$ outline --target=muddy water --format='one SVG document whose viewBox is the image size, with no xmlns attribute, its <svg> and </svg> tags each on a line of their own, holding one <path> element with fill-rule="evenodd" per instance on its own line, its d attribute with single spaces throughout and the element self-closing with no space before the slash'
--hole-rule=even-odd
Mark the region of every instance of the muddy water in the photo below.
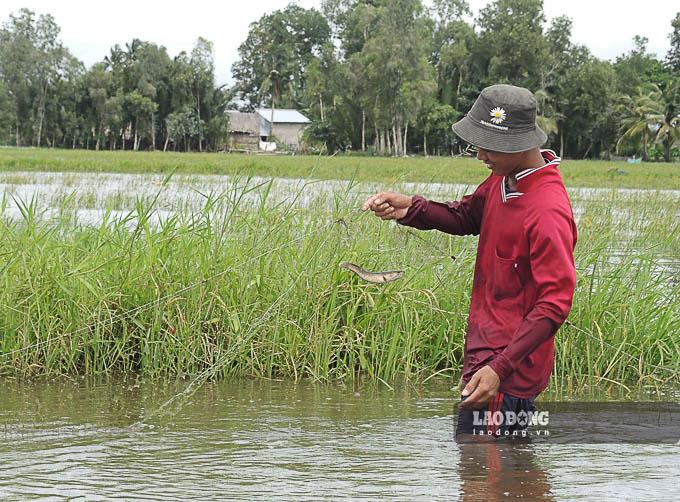
<svg viewBox="0 0 680 502">
<path fill-rule="evenodd" d="M 354 388 L 306 383 L 232 381 L 204 385 L 182 408 L 154 419 L 138 430 L 128 427 L 187 384 L 111 379 L 101 382 L 74 380 L 22 383 L 0 379 L 0 498 L 20 500 L 41 496 L 49 500 L 77 499 L 259 499 L 308 500 L 345 498 L 372 500 L 389 497 L 399 500 L 490 500 L 520 498 L 532 500 L 679 499 L 680 486 L 677 482 L 680 446 L 657 444 L 509 444 L 505 442 L 461 446 L 453 441 L 453 393 L 449 382 L 430 383 L 423 387 L 374 387 Z"/>
<path fill-rule="evenodd" d="M 346 194 L 348 200 L 358 201 L 387 187 L 384 183 L 355 183 L 339 180 L 319 180 L 254 177 L 250 178 L 221 175 L 176 175 L 168 180 L 159 174 L 75 173 L 8 172 L 0 174 L 0 191 L 7 199 L 8 203 L 2 215 L 18 219 L 22 216 L 17 201 L 25 204 L 35 201 L 36 208 L 45 218 L 58 217 L 65 200 L 70 200 L 69 206 L 77 208 L 73 215 L 80 223 L 99 224 L 108 209 L 113 217 L 123 217 L 135 208 L 137 201 L 154 202 L 154 220 L 179 212 L 199 211 L 205 207 L 208 198 L 219 199 L 221 209 L 237 202 L 244 207 L 257 207 L 266 195 L 267 204 L 274 205 L 286 201 L 300 208 L 325 198 L 327 206 L 332 207 L 338 194 Z M 662 196 L 667 200 L 680 200 L 680 190 L 651 190 L 575 188 L 569 190 L 577 219 L 583 214 L 589 201 L 605 199 L 610 200 L 619 220 L 624 221 L 640 211 L 637 203 L 653 196 Z M 473 185 L 431 183 L 400 183 L 388 188 L 406 193 L 417 193 L 432 198 L 444 200 L 456 200 L 475 189 Z"/>
</svg>

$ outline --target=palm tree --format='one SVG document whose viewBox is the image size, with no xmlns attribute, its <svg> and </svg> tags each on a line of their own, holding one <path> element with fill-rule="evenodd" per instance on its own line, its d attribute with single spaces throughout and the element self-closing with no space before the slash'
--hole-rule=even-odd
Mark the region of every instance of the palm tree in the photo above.
<svg viewBox="0 0 680 502">
<path fill-rule="evenodd" d="M 269 93 L 271 97 L 270 122 L 270 136 L 272 136 L 274 120 L 274 113 L 277 101 L 279 101 L 281 95 L 280 80 L 280 73 L 274 68 L 269 72 L 268 76 L 264 79 L 258 92 L 261 102 L 267 93 Z M 272 65 L 275 65 L 274 61 Z"/>
<path fill-rule="evenodd" d="M 617 142 L 616 146 L 617 154 L 622 144 L 630 143 L 641 139 L 643 148 L 642 160 L 647 161 L 649 140 L 657 132 L 663 110 L 663 106 L 661 100 L 661 93 L 656 85 L 644 87 L 638 87 L 636 96 L 623 96 L 621 105 L 619 109 L 624 117 L 621 123 L 621 131 L 623 131 Z M 655 126 L 657 129 L 651 132 Z"/>
<path fill-rule="evenodd" d="M 656 134 L 655 139 L 658 143 L 661 143 L 664 149 L 664 159 L 667 163 L 671 161 L 671 150 L 673 146 L 680 138 L 680 111 L 678 108 L 678 103 L 680 99 L 680 80 L 674 79 L 666 85 L 662 93 L 663 109 L 663 113 L 660 117 L 660 126 Z"/>
<path fill-rule="evenodd" d="M 282 75 L 276 68 L 277 66 L 276 61 L 272 61 L 273 68 L 269 73 L 269 74 L 263 81 L 258 93 L 261 101 L 268 92 L 271 98 L 271 109 L 270 122 L 273 131 L 274 117 L 274 113 L 276 106 L 282 99 Z M 293 95 L 294 90 L 290 81 L 284 84 L 289 95 Z"/>
</svg>

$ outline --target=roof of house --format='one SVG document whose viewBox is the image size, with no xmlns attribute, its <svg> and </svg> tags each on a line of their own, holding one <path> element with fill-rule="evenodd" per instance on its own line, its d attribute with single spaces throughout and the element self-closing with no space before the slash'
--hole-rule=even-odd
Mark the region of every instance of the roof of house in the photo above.
<svg viewBox="0 0 680 502">
<path fill-rule="evenodd" d="M 252 133 L 259 136 L 260 128 L 260 118 L 258 114 L 254 113 L 246 113 L 235 111 L 227 111 L 229 118 L 229 128 L 230 132 Z"/>
<path fill-rule="evenodd" d="M 306 124 L 312 122 L 307 118 L 298 111 L 293 109 L 275 109 L 273 121 L 275 123 L 297 123 Z M 271 118 L 271 109 L 262 108 L 257 111 L 259 115 L 269 122 Z"/>
</svg>

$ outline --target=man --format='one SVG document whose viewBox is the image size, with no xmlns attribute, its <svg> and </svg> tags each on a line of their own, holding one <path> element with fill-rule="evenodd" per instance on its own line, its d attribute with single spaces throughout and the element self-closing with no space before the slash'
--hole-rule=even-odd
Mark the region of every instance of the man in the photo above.
<svg viewBox="0 0 680 502">
<path fill-rule="evenodd" d="M 478 149 L 477 157 L 493 172 L 475 191 L 458 202 L 442 203 L 385 191 L 369 197 L 362 210 L 371 209 L 379 217 L 423 230 L 435 229 L 455 235 L 479 235 L 472 294 L 465 344 L 462 400 L 459 411 L 457 433 L 507 435 L 524 429 L 525 423 L 507 423 L 520 412 L 533 412 L 533 400 L 547 386 L 554 359 L 554 335 L 566 318 L 571 308 L 576 281 L 573 254 L 577 233 L 570 203 L 558 169 L 560 159 L 550 150 L 539 150 L 548 137 L 536 124 L 536 99 L 528 89 L 507 85 L 495 85 L 484 89 L 467 115 L 453 126 L 454 133 Z M 504 417 L 503 423 L 493 422 L 477 427 L 484 414 L 471 410 L 500 411 Z"/>
</svg>

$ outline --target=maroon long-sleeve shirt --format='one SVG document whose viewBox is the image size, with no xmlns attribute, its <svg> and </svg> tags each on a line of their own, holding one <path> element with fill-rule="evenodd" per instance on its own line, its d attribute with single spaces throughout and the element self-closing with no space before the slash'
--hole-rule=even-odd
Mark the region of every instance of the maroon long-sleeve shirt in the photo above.
<svg viewBox="0 0 680 502">
<path fill-rule="evenodd" d="M 467 383 L 473 374 L 486 364 L 490 365 L 501 379 L 500 391 L 521 398 L 534 397 L 547 387 L 554 359 L 554 335 L 566 318 L 571 308 L 576 281 L 573 251 L 578 237 L 570 202 L 558 169 L 560 159 L 549 149 L 542 153 L 546 163 L 543 167 L 524 170 L 516 174 L 517 190 L 510 193 L 502 176 L 491 175 L 475 191 L 458 202 L 439 203 L 415 196 L 406 216 L 398 223 L 424 230 L 433 229 L 456 235 L 479 235 L 471 302 L 465 345 L 463 380 Z"/>
</svg>

